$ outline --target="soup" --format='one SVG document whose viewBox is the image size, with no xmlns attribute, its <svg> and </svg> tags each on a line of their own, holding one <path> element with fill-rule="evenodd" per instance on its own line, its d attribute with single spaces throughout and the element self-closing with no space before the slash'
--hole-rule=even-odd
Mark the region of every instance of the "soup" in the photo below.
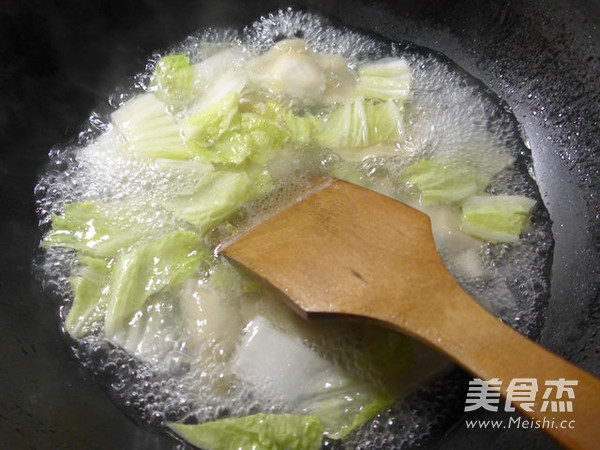
<svg viewBox="0 0 600 450">
<path fill-rule="evenodd" d="M 552 245 L 549 221 L 534 180 L 529 154 L 513 116 L 481 84 L 440 56 L 407 44 L 391 43 L 331 25 L 318 16 L 286 10 L 262 19 L 240 33 L 230 30 L 203 32 L 149 61 L 147 71 L 136 77 L 136 88 L 111 96 L 112 113 L 91 115 L 92 132 L 82 133 L 80 145 L 52 151 L 52 164 L 38 186 L 45 258 L 41 264 L 47 283 L 65 301 L 60 315 L 76 356 L 109 388 L 115 400 L 138 421 L 157 426 L 202 449 L 260 445 L 291 448 L 313 448 L 336 440 L 353 447 L 396 446 L 417 442 L 441 419 L 426 402 L 421 412 L 428 426 L 401 399 L 449 364 L 443 358 L 403 335 L 365 324 L 306 322 L 292 314 L 277 295 L 233 268 L 214 251 L 221 241 L 293 202 L 315 175 L 324 173 L 355 183 L 417 207 L 430 215 L 437 248 L 450 272 L 476 300 L 493 313 L 529 335 L 536 333 L 541 304 L 548 291 L 547 273 Z"/>
</svg>

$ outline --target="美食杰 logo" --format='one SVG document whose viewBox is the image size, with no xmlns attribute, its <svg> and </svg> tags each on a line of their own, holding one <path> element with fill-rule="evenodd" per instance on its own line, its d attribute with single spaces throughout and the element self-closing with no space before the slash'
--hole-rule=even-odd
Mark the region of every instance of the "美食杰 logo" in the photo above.
<svg viewBox="0 0 600 450">
<path fill-rule="evenodd" d="M 504 428 L 561 429 L 575 429 L 575 419 L 568 418 L 568 414 L 574 411 L 575 388 L 578 384 L 578 380 L 569 380 L 562 378 L 555 380 L 545 380 L 542 385 L 536 378 L 514 378 L 503 385 L 503 381 L 497 378 L 486 380 L 476 378 L 469 382 L 469 389 L 467 393 L 464 411 L 468 412 L 482 409 L 493 412 L 500 411 L 501 392 L 504 392 L 504 411 L 513 412 L 516 405 L 523 411 L 534 414 L 532 419 L 511 416 L 507 421 L 503 419 L 466 420 L 466 428 Z M 560 419 L 556 419 L 555 415 L 561 415 Z"/>
<path fill-rule="evenodd" d="M 506 390 L 505 411 L 515 411 L 514 404 L 518 404 L 525 411 L 533 412 L 539 393 L 543 391 L 540 412 L 573 412 L 574 387 L 578 385 L 578 381 L 561 378 L 557 380 L 546 380 L 543 387 L 538 386 L 538 380 L 534 378 L 514 378 L 508 383 Z M 470 381 L 465 406 L 465 412 L 471 411 L 481 408 L 490 411 L 498 411 L 500 401 L 501 389 L 503 381 L 497 378 L 485 381 L 477 378 Z"/>
</svg>

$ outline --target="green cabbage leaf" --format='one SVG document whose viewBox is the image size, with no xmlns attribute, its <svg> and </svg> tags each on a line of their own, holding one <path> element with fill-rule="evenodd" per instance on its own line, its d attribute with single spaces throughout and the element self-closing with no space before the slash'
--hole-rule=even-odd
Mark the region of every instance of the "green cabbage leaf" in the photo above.
<svg viewBox="0 0 600 450">
<path fill-rule="evenodd" d="M 181 128 L 175 119 L 167 111 L 167 105 L 160 100 L 154 93 L 147 93 L 138 96 L 124 104 L 111 115 L 112 121 L 121 133 L 125 141 L 125 148 L 136 157 L 150 159 L 158 159 L 158 158 L 187 160 L 193 158 L 193 152 L 185 143 L 182 137 Z"/>
<path fill-rule="evenodd" d="M 407 61 L 403 59 L 397 59 L 387 58 L 372 63 L 366 64 L 359 68 L 358 94 L 368 98 L 372 98 L 384 100 L 390 100 L 403 101 L 410 97 L 411 79 L 412 81 L 410 67 Z"/>
<path fill-rule="evenodd" d="M 262 193 L 262 188 L 257 186 L 245 171 L 215 171 L 205 176 L 199 183 L 194 193 L 187 195 L 178 196 L 171 200 L 162 202 L 162 206 L 176 217 L 195 226 L 201 236 L 236 213 L 244 203 L 254 198 Z"/>
<path fill-rule="evenodd" d="M 227 418 L 197 425 L 189 425 L 178 423 L 172 423 L 168 424 L 172 430 L 187 441 L 200 448 L 208 450 L 227 450 L 231 449 L 248 450 L 316 450 L 320 448 L 323 429 L 318 419 L 312 416 L 302 416 L 287 414 L 256 414 L 239 418 Z"/>
<path fill-rule="evenodd" d="M 194 96 L 194 89 L 193 85 L 194 73 L 194 69 L 191 67 L 189 58 L 182 54 L 175 54 L 162 57 L 157 63 L 152 79 L 152 86 L 156 87 L 158 97 L 166 103 L 176 105 L 191 101 Z"/>
<path fill-rule="evenodd" d="M 117 258 L 112 269 L 110 284 L 110 291 L 105 318 L 105 334 L 110 337 L 126 326 L 128 322 L 136 312 L 140 310 L 148 298 L 154 294 L 178 284 L 195 272 L 201 259 L 207 256 L 196 234 L 190 231 L 174 231 L 157 240 L 139 246 Z"/>
<path fill-rule="evenodd" d="M 517 195 L 495 195 L 493 196 L 474 196 L 465 201 L 461 207 L 462 212 L 460 224 L 461 231 L 489 242 L 504 242 L 511 243 L 518 242 L 520 237 L 528 225 L 531 211 L 536 202 L 528 197 Z"/>
</svg>

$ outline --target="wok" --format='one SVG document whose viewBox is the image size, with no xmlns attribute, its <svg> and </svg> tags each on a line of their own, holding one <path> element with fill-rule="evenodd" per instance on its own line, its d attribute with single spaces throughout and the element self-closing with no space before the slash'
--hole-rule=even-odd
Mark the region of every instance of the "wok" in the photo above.
<svg viewBox="0 0 600 450">
<path fill-rule="evenodd" d="M 44 294 L 32 273 L 32 262 L 39 239 L 32 191 L 52 145 L 75 140 L 89 113 L 103 103 L 116 86 L 127 84 L 133 74 L 141 71 L 152 50 L 169 47 L 197 29 L 212 26 L 243 27 L 264 14 L 288 6 L 322 13 L 334 22 L 377 34 L 391 40 L 407 40 L 440 52 L 487 85 L 516 115 L 532 150 L 535 172 L 543 199 L 553 221 L 554 255 L 551 277 L 551 289 L 538 338 L 541 344 L 594 374 L 600 375 L 600 129 L 600 0 L 432 0 L 379 3 L 367 1 L 257 1 L 250 4 L 239 1 L 95 1 L 22 2 L 9 0 L 0 5 L 0 62 L 1 197 L 0 364 L 0 448 L 96 448 L 159 449 L 176 448 L 176 443 L 160 433 L 140 427 L 116 408 L 97 382 L 74 361 L 60 332 L 56 301 Z M 465 391 L 450 393 L 440 389 L 432 391 L 452 414 L 419 445 L 425 448 L 551 448 L 555 445 L 538 430 L 500 429 L 466 429 L 464 418 L 504 419 L 504 413 L 462 412 Z M 463 373 L 452 374 L 458 386 L 464 386 L 467 378 Z M 409 406 L 418 410 L 418 397 Z"/>
</svg>

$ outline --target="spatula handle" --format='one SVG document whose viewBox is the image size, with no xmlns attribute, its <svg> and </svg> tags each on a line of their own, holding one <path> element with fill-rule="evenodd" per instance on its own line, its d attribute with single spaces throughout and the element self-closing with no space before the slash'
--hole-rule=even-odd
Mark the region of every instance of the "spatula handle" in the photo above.
<svg viewBox="0 0 600 450">
<path fill-rule="evenodd" d="M 600 380 L 528 339 L 490 314 L 472 300 L 461 288 L 455 295 L 466 297 L 459 300 L 462 305 L 457 317 L 453 317 L 452 312 L 445 311 L 440 313 L 446 317 L 426 336 L 414 336 L 426 341 L 441 350 L 478 379 L 491 382 L 485 386 L 492 389 L 498 386 L 500 394 L 506 401 L 504 407 L 511 411 L 515 409 L 522 413 L 528 423 L 523 426 L 524 419 L 512 420 L 502 426 L 541 429 L 567 448 L 580 449 L 600 449 Z M 485 394 L 480 394 L 479 382 L 475 380 L 471 388 L 474 397 L 465 407 L 477 408 L 477 401 L 485 403 Z M 403 320 L 388 312 L 384 320 L 405 331 Z"/>
</svg>

